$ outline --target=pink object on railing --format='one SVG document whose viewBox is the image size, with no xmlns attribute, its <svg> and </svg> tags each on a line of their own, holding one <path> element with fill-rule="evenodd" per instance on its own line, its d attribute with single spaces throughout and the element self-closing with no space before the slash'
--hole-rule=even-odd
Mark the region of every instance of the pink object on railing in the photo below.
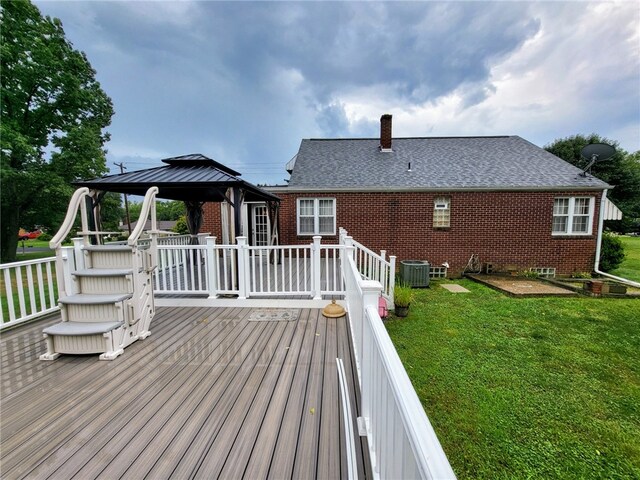
<svg viewBox="0 0 640 480">
<path fill-rule="evenodd" d="M 388 315 L 388 310 L 386 300 L 381 296 L 380 295 L 378 302 L 378 306 L 379 316 L 383 319 L 387 317 Z"/>
</svg>

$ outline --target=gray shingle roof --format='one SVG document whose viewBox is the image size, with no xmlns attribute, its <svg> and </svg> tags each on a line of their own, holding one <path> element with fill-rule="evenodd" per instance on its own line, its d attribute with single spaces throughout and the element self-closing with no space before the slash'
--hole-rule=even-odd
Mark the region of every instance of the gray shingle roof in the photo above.
<svg viewBox="0 0 640 480">
<path fill-rule="evenodd" d="M 379 139 L 303 139 L 295 163 L 289 184 L 290 188 L 329 189 L 447 189 L 494 189 L 584 188 L 603 189 L 609 187 L 606 183 L 590 175 L 580 176 L 581 170 L 546 151 L 517 136 L 497 136 L 493 137 L 459 137 L 393 138 L 392 152 L 379 152 Z"/>
</svg>

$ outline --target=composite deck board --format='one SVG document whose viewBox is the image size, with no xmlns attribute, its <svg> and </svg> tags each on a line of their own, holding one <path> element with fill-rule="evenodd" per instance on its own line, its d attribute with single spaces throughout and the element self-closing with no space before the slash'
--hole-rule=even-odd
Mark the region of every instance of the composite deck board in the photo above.
<svg viewBox="0 0 640 480">
<path fill-rule="evenodd" d="M 92 362 L 87 366 L 85 378 L 91 378 L 95 384 L 94 389 L 81 389 L 72 384 L 53 390 L 53 395 L 42 396 L 45 400 L 49 399 L 49 408 L 30 409 L 31 412 L 44 411 L 45 415 L 38 418 L 28 431 L 36 432 L 36 438 L 25 444 L 42 456 L 47 449 L 55 460 L 47 459 L 44 471 L 51 471 L 57 463 L 62 463 L 77 451 L 74 442 L 83 440 L 86 435 L 92 432 L 98 432 L 103 427 L 111 424 L 111 416 L 103 416 L 102 406 L 106 403 L 112 411 L 118 414 L 134 414 L 143 404 L 144 396 L 162 388 L 162 378 L 158 376 L 164 370 L 156 369 L 146 378 L 147 384 L 139 382 L 139 375 L 128 374 L 128 370 L 138 372 L 143 371 L 148 363 L 154 360 L 158 355 L 154 342 L 163 338 L 157 339 L 147 343 L 142 349 L 138 349 L 128 363 L 113 365 L 114 373 L 123 380 L 117 383 L 102 381 L 92 370 L 95 365 L 101 368 L 102 362 Z M 62 435 L 68 438 L 69 442 L 49 443 L 48 438 L 61 438 Z M 70 382 L 79 381 L 82 376 L 74 374 L 66 376 Z M 71 399 L 58 396 L 55 393 L 64 391 L 71 395 Z M 74 429 L 69 433 L 69 422 L 73 422 Z M 29 449 L 23 448 L 23 454 L 27 454 Z M 170 353 L 173 348 L 169 348 L 166 353 Z M 33 475 L 37 476 L 37 471 L 33 471 Z"/>
<path fill-rule="evenodd" d="M 296 457 L 301 459 L 294 463 L 293 478 L 314 478 L 316 473 L 320 414 L 322 410 L 322 384 L 324 372 L 324 353 L 327 337 L 327 321 L 318 323 L 307 383 L 307 389 L 303 406 L 302 420 L 296 448 Z"/>
<path fill-rule="evenodd" d="M 283 454 L 275 455 L 276 445 L 280 445 L 280 451 L 285 451 L 287 443 L 285 439 L 289 437 L 294 447 L 300 421 L 300 414 L 296 415 L 290 412 L 296 410 L 296 403 L 301 413 L 302 405 L 297 399 L 306 386 L 303 382 L 308 369 L 304 367 L 309 361 L 311 351 L 308 347 L 312 342 L 315 334 L 318 317 L 316 310 L 305 310 L 298 323 L 298 329 L 303 338 L 296 336 L 296 342 L 291 345 L 288 355 L 284 363 L 282 373 L 278 379 L 261 428 L 255 441 L 255 447 L 245 469 L 246 478 L 264 478 L 268 475 L 271 465 L 282 466 L 279 462 Z M 289 415 L 284 414 L 289 410 Z"/>
<path fill-rule="evenodd" d="M 38 361 L 38 355 L 45 351 L 41 332 L 43 327 L 60 320 L 54 317 L 5 332 L 0 336 L 2 385 L 0 471 L 3 479 L 31 478 L 337 478 L 346 476 L 343 419 L 341 415 L 335 358 L 343 358 L 348 372 L 353 372 L 350 341 L 346 318 L 327 320 L 318 309 L 301 309 L 297 321 L 247 321 L 253 310 L 242 308 L 159 308 L 151 327 L 152 336 L 129 346 L 121 357 L 111 362 L 98 361 L 98 355 L 63 355 L 54 362 Z M 359 462 L 366 460 L 366 443 L 359 451 Z M 356 407 L 358 392 L 349 391 Z M 360 463 L 358 471 L 366 475 L 369 471 Z M 358 383 L 349 378 L 350 390 Z"/>
</svg>

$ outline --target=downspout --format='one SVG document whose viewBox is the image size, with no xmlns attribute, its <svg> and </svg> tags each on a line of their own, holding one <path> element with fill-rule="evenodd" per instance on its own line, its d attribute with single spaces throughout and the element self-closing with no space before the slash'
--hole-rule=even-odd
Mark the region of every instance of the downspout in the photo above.
<svg viewBox="0 0 640 480">
<path fill-rule="evenodd" d="M 599 262 L 601 250 L 604 216 L 604 206 L 607 193 L 607 189 L 604 189 L 601 199 L 600 206 L 596 252 L 594 268 L 594 272 L 602 276 L 607 277 L 628 285 L 640 288 L 640 283 L 636 282 L 620 277 L 603 272 L 599 268 Z"/>
</svg>

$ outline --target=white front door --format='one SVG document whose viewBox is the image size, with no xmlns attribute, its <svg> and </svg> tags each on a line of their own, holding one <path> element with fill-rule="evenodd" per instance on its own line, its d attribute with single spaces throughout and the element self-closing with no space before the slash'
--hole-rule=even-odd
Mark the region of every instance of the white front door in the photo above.
<svg viewBox="0 0 640 480">
<path fill-rule="evenodd" d="M 252 218 L 252 246 L 269 246 L 270 226 L 268 213 L 266 205 L 262 204 L 255 204 L 251 206 Z"/>
</svg>

